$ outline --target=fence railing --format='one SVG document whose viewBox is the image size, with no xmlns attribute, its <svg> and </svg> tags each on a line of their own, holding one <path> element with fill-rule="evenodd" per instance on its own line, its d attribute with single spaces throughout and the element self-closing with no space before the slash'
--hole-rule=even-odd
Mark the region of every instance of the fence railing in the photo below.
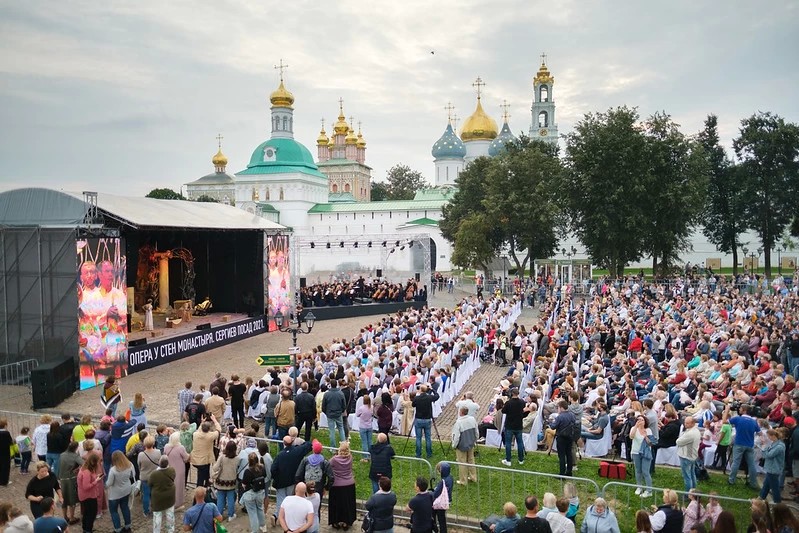
<svg viewBox="0 0 799 533">
<path fill-rule="evenodd" d="M 31 371 L 38 366 L 39 361 L 35 359 L 29 359 L 3 365 L 0 365 L 0 385 L 25 385 L 30 383 Z"/>
<path fill-rule="evenodd" d="M 662 505 L 663 488 L 656 488 L 652 490 L 652 496 L 645 498 L 635 494 L 638 485 L 614 481 L 606 483 L 601 489 L 601 493 L 604 498 L 617 517 L 628 514 L 633 515 L 640 509 L 652 512 L 652 506 Z M 723 510 L 732 512 L 735 517 L 735 523 L 738 532 L 745 532 L 751 521 L 751 501 L 747 499 L 736 498 L 721 495 L 696 492 L 694 496 L 700 498 L 703 507 L 708 503 L 709 497 L 718 500 Z M 684 491 L 671 489 L 676 492 L 681 501 L 680 505 L 684 509 L 688 504 L 688 493 Z M 588 501 L 586 507 L 593 503 Z"/>
</svg>

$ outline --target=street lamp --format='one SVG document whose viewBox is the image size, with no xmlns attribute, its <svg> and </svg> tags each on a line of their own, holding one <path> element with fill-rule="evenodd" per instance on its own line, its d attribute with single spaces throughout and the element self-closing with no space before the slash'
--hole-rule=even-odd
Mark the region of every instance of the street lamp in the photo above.
<svg viewBox="0 0 799 533">
<path fill-rule="evenodd" d="M 759 269 L 759 258 L 760 256 L 763 252 L 763 248 L 758 247 L 760 248 L 757 249 L 758 267 Z"/>
<path fill-rule="evenodd" d="M 744 270 L 745 268 L 745 258 L 747 257 L 749 249 L 745 246 L 743 246 L 742 249 L 744 259 L 743 264 L 744 262 Z"/>
<path fill-rule="evenodd" d="M 778 256 L 778 275 L 781 276 L 781 254 L 783 250 L 784 252 L 784 247 L 781 243 L 777 248 Z"/>
<path fill-rule="evenodd" d="M 279 331 L 284 332 L 292 333 L 292 345 L 295 349 L 292 355 L 293 359 L 294 375 L 293 383 L 294 392 L 296 396 L 299 373 L 299 366 L 297 358 L 297 338 L 298 334 L 307 334 L 311 333 L 316 318 L 311 311 L 305 315 L 304 321 L 306 330 L 302 328 L 299 320 L 299 316 L 292 313 L 289 316 L 288 324 L 284 321 L 286 317 L 279 310 L 274 316 L 275 323 Z"/>
</svg>

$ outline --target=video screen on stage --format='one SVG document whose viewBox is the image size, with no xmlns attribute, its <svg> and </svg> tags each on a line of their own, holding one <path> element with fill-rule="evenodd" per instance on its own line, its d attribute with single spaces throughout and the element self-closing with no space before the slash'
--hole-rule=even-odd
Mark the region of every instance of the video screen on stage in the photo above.
<svg viewBox="0 0 799 533">
<path fill-rule="evenodd" d="M 265 252 L 267 256 L 266 263 L 264 270 L 267 274 L 267 301 L 269 325 L 269 332 L 277 329 L 273 318 L 278 311 L 287 316 L 293 309 L 293 299 L 290 290 L 289 237 L 284 235 L 267 235 L 267 246 Z"/>
<path fill-rule="evenodd" d="M 103 384 L 108 376 L 122 377 L 127 374 L 127 313 L 126 258 L 122 238 L 87 238 L 77 240 L 77 257 L 78 327 L 80 390 Z"/>
</svg>

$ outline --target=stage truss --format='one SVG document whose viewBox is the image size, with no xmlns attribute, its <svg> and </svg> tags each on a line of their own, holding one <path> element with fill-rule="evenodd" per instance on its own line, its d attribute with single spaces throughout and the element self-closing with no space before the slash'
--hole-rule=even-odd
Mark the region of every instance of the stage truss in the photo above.
<svg viewBox="0 0 799 533">
<path fill-rule="evenodd" d="M 294 295 L 295 303 L 299 307 L 299 282 L 301 267 L 301 258 L 303 251 L 313 250 L 318 252 L 326 248 L 327 243 L 331 244 L 330 251 L 353 249 L 366 247 L 368 243 L 372 243 L 371 248 L 376 248 L 380 250 L 380 269 L 386 274 L 392 257 L 396 251 L 417 246 L 422 250 L 423 264 L 420 274 L 420 286 L 428 286 L 432 275 L 430 235 L 421 233 L 410 235 L 406 233 L 397 234 L 351 235 L 335 234 L 327 235 L 305 236 L 291 235 L 289 244 L 290 252 L 291 289 Z M 339 246 L 343 241 L 344 247 Z"/>
</svg>

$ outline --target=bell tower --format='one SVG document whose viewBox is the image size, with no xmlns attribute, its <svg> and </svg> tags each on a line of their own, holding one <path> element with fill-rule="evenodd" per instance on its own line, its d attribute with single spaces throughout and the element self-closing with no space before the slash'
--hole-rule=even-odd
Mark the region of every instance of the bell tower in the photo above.
<svg viewBox="0 0 799 533">
<path fill-rule="evenodd" d="M 557 143 L 558 139 L 557 123 L 555 121 L 555 106 L 553 94 L 554 77 L 551 74 L 546 65 L 546 54 L 541 54 L 542 63 L 533 81 L 533 86 L 532 121 L 529 133 L 531 139 L 539 139 L 554 143 Z"/>
</svg>

